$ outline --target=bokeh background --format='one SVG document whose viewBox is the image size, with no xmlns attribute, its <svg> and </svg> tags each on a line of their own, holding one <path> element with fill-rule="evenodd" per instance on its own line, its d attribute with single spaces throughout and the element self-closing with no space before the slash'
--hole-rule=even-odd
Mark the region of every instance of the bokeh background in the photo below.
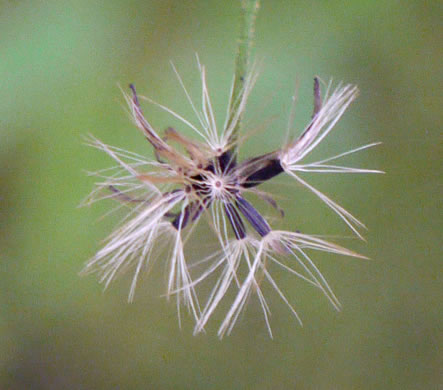
<svg viewBox="0 0 443 390">
<path fill-rule="evenodd" d="M 173 61 L 195 97 L 199 92 L 196 52 L 207 67 L 208 80 L 220 124 L 223 120 L 232 72 L 239 21 L 239 2 L 210 0 L 161 1 L 73 0 L 1 0 L 0 7 L 0 389 L 437 389 L 443 386 L 442 376 L 441 179 L 442 136 L 441 131 L 441 7 L 437 1 L 263 1 L 256 25 L 255 57 L 260 63 L 261 74 L 248 106 L 247 118 L 251 131 L 262 129 L 247 144 L 248 156 L 278 147 L 285 134 L 291 97 L 297 83 L 298 99 L 294 133 L 301 131 L 312 110 L 312 76 L 358 84 L 362 94 L 315 155 L 321 158 L 376 140 L 384 144 L 349 158 L 346 162 L 358 166 L 386 170 L 386 175 L 310 177 L 311 181 L 367 224 L 366 243 L 351 239 L 339 220 L 310 193 L 280 177 L 267 188 L 277 192 L 287 215 L 279 226 L 297 226 L 301 231 L 336 236 L 339 242 L 370 257 L 370 262 L 320 254 L 313 255 L 343 304 L 343 311 L 337 314 L 319 292 L 282 271 L 275 274 L 279 284 L 297 306 L 305 324 L 301 328 L 275 294 L 269 295 L 274 340 L 269 339 L 258 302 L 253 299 L 231 335 L 220 341 L 216 335 L 221 309 L 209 324 L 206 335 L 192 336 L 192 319 L 184 315 L 181 331 L 178 326 L 175 305 L 160 296 L 165 292 L 164 266 L 160 263 L 141 284 L 133 304 L 126 303 L 130 277 L 123 277 L 104 293 L 95 276 L 80 277 L 78 273 L 122 215 L 100 218 L 113 206 L 105 201 L 91 208 L 77 208 L 96 181 L 84 173 L 111 165 L 107 156 L 83 145 L 82 137 L 90 132 L 107 143 L 148 155 L 153 152 L 128 120 L 119 87 L 134 81 L 139 91 L 192 118 L 192 113 L 168 62 Z M 145 106 L 146 114 L 158 129 L 177 123 L 154 107 Z M 201 242 L 213 239 L 202 233 Z"/>
</svg>

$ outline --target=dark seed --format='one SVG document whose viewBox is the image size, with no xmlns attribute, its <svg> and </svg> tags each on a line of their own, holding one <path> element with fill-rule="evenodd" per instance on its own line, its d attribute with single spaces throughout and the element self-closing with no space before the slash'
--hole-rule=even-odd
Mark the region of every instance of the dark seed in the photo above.
<svg viewBox="0 0 443 390">
<path fill-rule="evenodd" d="M 238 196 L 236 200 L 236 204 L 239 210 L 245 217 L 252 226 L 257 232 L 262 237 L 266 236 L 271 230 L 271 229 L 268 223 L 248 201 L 240 196 Z"/>
</svg>

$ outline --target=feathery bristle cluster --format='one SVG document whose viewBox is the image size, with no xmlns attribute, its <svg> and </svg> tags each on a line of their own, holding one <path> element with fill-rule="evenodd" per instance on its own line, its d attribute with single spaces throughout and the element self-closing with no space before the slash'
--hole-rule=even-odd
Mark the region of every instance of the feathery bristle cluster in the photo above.
<svg viewBox="0 0 443 390">
<path fill-rule="evenodd" d="M 321 290 L 335 308 L 339 310 L 340 304 L 323 276 L 307 253 L 313 250 L 364 258 L 354 252 L 311 235 L 294 232 L 274 230 L 266 218 L 244 197 L 245 192 L 257 196 L 278 208 L 271 196 L 257 189 L 260 184 L 280 174 L 287 174 L 316 194 L 324 202 L 361 238 L 358 228 L 365 226 L 343 208 L 301 178 L 299 172 L 373 173 L 378 171 L 331 165 L 332 160 L 377 145 L 369 144 L 318 162 L 304 163 L 304 159 L 328 134 L 357 95 L 357 88 L 351 85 L 339 86 L 329 95 L 330 83 L 322 102 L 318 78 L 314 83 L 314 112 L 310 122 L 302 134 L 278 150 L 238 162 L 233 151 L 237 145 L 230 144 L 235 126 L 246 106 L 248 97 L 257 77 L 254 71 L 248 76 L 238 105 L 230 102 L 229 107 L 237 107 L 237 111 L 230 115 L 231 121 L 220 130 L 217 127 L 208 91 L 204 67 L 199 63 L 202 85 L 202 110 L 197 109 L 175 68 L 175 72 L 198 121 L 197 126 L 170 109 L 147 98 L 143 98 L 165 110 L 195 132 L 200 140 L 191 139 L 168 127 L 163 137 L 159 135 L 144 116 L 135 87 L 131 85 L 132 95 L 124 94 L 130 109 L 132 120 L 155 150 L 155 160 L 105 144 L 91 136 L 89 140 L 90 145 L 107 153 L 116 163 L 116 167 L 94 172 L 101 180 L 85 203 L 91 203 L 101 199 L 110 198 L 118 201 L 119 207 L 128 206 L 130 211 L 118 229 L 108 237 L 105 245 L 86 265 L 85 272 L 98 272 L 106 286 L 119 274 L 130 268 L 135 269 L 128 299 L 133 299 L 136 286 L 141 272 L 150 266 L 156 257 L 169 262 L 167 296 L 176 295 L 178 311 L 182 303 L 195 318 L 195 334 L 202 331 L 221 301 L 228 298 L 228 291 L 235 290 L 235 297 L 219 329 L 219 337 L 231 331 L 250 296 L 255 293 L 261 305 L 268 330 L 272 336 L 269 318 L 270 311 L 261 285 L 267 281 L 289 307 L 299 322 L 300 318 L 277 284 L 271 272 L 271 264 L 284 269 Z M 185 247 L 194 229 L 201 220 L 206 221 L 217 241 L 219 249 L 202 259 L 187 257 Z M 196 288 L 212 275 L 218 275 L 203 306 Z M 203 271 L 196 275 L 191 273 L 195 264 L 204 265 Z"/>
</svg>

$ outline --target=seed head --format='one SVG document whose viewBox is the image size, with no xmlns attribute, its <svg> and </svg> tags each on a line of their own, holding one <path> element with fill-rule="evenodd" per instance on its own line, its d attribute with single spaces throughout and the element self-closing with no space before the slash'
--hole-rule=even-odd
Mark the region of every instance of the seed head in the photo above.
<svg viewBox="0 0 443 390">
<path fill-rule="evenodd" d="M 230 332 L 251 295 L 256 295 L 262 307 L 269 332 L 272 336 L 269 318 L 270 310 L 262 289 L 262 284 L 268 282 L 288 306 L 301 324 L 300 318 L 279 287 L 271 273 L 272 268 L 283 269 L 321 290 L 335 308 L 339 310 L 340 304 L 323 276 L 307 254 L 313 250 L 358 257 L 363 256 L 312 235 L 273 229 L 269 222 L 245 195 L 259 197 L 283 213 L 271 196 L 256 187 L 282 173 L 294 179 L 313 192 L 324 202 L 361 238 L 358 228 L 365 226 L 344 209 L 299 176 L 299 172 L 353 173 L 373 173 L 378 171 L 331 165 L 332 160 L 377 145 L 369 144 L 314 163 L 305 163 L 304 159 L 331 131 L 344 112 L 357 95 L 357 88 L 351 85 L 339 86 L 329 95 L 330 83 L 322 100 L 318 78 L 314 79 L 314 112 L 311 120 L 300 136 L 290 140 L 279 149 L 238 162 L 233 151 L 237 145 L 230 144 L 235 126 L 246 106 L 247 100 L 258 75 L 253 71 L 246 78 L 239 104 L 227 104 L 237 109 L 220 130 L 217 126 L 208 91 L 204 67 L 199 63 L 202 86 L 202 109 L 197 109 L 177 71 L 173 68 L 197 119 L 197 125 L 174 111 L 149 99 L 138 95 L 134 86 L 130 84 L 131 94 L 124 93 L 134 123 L 154 149 L 155 160 L 107 145 L 91 136 L 88 140 L 89 145 L 105 152 L 116 162 L 116 166 L 93 173 L 100 179 L 86 203 L 108 198 L 118 201 L 118 208 L 128 206 L 129 212 L 115 232 L 109 236 L 103 248 L 86 264 L 85 271 L 99 273 L 106 286 L 119 274 L 130 268 L 135 269 L 128 300 L 133 299 L 137 282 L 142 271 L 150 266 L 156 257 L 169 264 L 167 296 L 176 296 L 178 312 L 183 304 L 195 318 L 195 334 L 203 331 L 211 316 L 230 289 L 236 290 L 235 297 L 219 329 L 219 337 Z M 144 116 L 140 102 L 146 100 L 168 112 L 196 134 L 197 139 L 189 138 L 173 128 L 168 128 L 161 137 Z M 205 221 L 220 248 L 206 257 L 186 256 L 186 244 L 200 221 Z M 198 285 L 212 275 L 218 275 L 204 304 L 200 304 L 201 296 L 197 291 Z M 192 271 L 197 264 L 204 267 L 199 273 Z"/>
</svg>

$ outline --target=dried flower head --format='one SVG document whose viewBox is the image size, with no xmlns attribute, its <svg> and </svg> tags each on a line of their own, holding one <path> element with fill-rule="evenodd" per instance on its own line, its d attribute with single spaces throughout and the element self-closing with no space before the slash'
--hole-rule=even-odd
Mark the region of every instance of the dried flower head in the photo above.
<svg viewBox="0 0 443 390">
<path fill-rule="evenodd" d="M 154 149 L 155 160 L 105 144 L 92 137 L 88 140 L 90 145 L 105 152 L 117 163 L 115 167 L 93 173 L 102 179 L 88 199 L 89 203 L 105 198 L 111 198 L 130 208 L 130 212 L 116 231 L 109 236 L 104 247 L 86 264 L 85 272 L 98 272 L 106 286 L 120 273 L 131 267 L 135 269 L 129 296 L 132 301 L 140 273 L 158 256 L 169 263 L 167 296 L 176 295 L 178 311 L 183 303 L 196 320 L 195 333 L 202 331 L 215 310 L 231 289 L 235 289 L 235 297 L 219 329 L 220 336 L 230 332 L 250 296 L 255 293 L 262 307 L 268 330 L 272 336 L 269 320 L 269 307 L 262 291 L 262 284 L 268 282 L 288 306 L 299 322 L 300 319 L 271 274 L 271 264 L 284 269 L 321 290 L 335 308 L 339 309 L 340 304 L 323 276 L 307 253 L 314 250 L 356 257 L 364 257 L 349 250 L 311 235 L 294 232 L 274 230 L 267 219 L 245 197 L 245 193 L 257 196 L 279 210 L 276 203 L 270 195 L 256 188 L 281 173 L 293 178 L 313 192 L 324 202 L 361 238 L 358 228 L 364 226 L 355 217 L 300 177 L 299 172 L 367 173 L 376 171 L 332 165 L 331 161 L 377 144 L 369 144 L 314 163 L 305 163 L 304 159 L 328 134 L 357 95 L 357 88 L 351 85 L 339 86 L 330 94 L 330 83 L 322 100 L 318 78 L 314 79 L 314 110 L 311 120 L 300 136 L 289 141 L 277 150 L 238 162 L 234 151 L 237 146 L 232 135 L 239 119 L 246 108 L 248 97 L 258 75 L 253 71 L 247 76 L 239 100 L 232 104 L 232 91 L 229 107 L 235 107 L 237 111 L 228 113 L 229 118 L 221 129 L 217 126 L 208 91 L 204 67 L 199 64 L 202 88 L 201 110 L 195 105 L 178 73 L 174 70 L 198 121 L 197 126 L 170 109 L 151 100 L 137 95 L 135 87 L 131 85 L 131 95 L 124 93 L 133 121 Z M 144 116 L 140 103 L 142 99 L 155 104 L 177 118 L 197 135 L 197 139 L 191 139 L 169 127 L 161 137 Z M 220 248 L 204 258 L 186 257 L 185 245 L 200 220 L 206 220 Z M 212 275 L 218 275 L 203 306 L 196 287 Z M 203 264 L 205 268 L 196 275 L 191 274 L 193 264 Z"/>
</svg>

